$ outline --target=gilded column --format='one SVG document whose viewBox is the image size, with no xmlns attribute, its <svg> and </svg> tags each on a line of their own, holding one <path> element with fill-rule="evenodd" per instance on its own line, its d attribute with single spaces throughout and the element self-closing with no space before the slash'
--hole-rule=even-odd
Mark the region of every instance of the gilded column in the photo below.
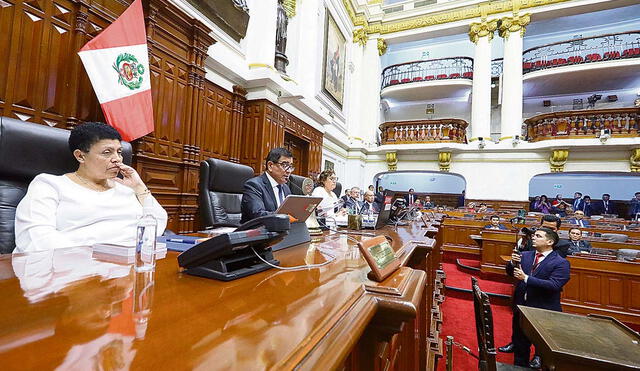
<svg viewBox="0 0 640 371">
<path fill-rule="evenodd" d="M 517 8 L 514 7 L 514 16 L 502 18 L 499 27 L 499 34 L 504 40 L 503 80 L 502 85 L 501 128 L 501 140 L 506 139 L 512 139 L 516 135 L 521 135 L 522 129 L 523 92 L 522 75 L 523 38 L 525 33 L 525 26 L 530 23 L 530 18 L 529 14 L 517 15 Z"/>
<path fill-rule="evenodd" d="M 481 137 L 486 138 L 490 137 L 491 90 L 491 52 L 490 43 L 497 28 L 497 20 L 488 20 L 484 17 L 480 23 L 471 23 L 469 34 L 470 40 L 476 44 L 475 48 L 473 72 L 472 101 L 471 127 L 473 138 Z"/>
</svg>

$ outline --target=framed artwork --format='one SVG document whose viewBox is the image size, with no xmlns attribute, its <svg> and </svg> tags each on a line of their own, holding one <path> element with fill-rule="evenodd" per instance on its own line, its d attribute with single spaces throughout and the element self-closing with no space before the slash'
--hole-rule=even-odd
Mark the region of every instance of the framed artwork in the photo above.
<svg viewBox="0 0 640 371">
<path fill-rule="evenodd" d="M 328 160 L 325 160 L 324 163 L 324 170 L 334 170 L 334 163 Z"/>
<path fill-rule="evenodd" d="M 344 94 L 345 59 L 346 55 L 346 40 L 328 9 L 326 9 L 325 36 L 323 65 L 322 84 L 322 88 L 335 102 L 342 110 Z"/>
</svg>

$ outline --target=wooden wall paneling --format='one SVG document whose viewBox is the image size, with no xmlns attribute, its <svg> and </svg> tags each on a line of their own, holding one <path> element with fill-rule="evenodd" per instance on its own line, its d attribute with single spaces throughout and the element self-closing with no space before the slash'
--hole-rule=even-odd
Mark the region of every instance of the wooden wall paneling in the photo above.
<svg viewBox="0 0 640 371">
<path fill-rule="evenodd" d="M 226 160 L 230 160 L 232 156 L 231 150 L 233 147 L 232 143 L 235 139 L 232 132 L 233 116 L 234 94 L 224 90 L 206 79 L 204 92 L 205 96 L 203 116 L 200 126 L 203 131 L 197 136 L 200 141 L 201 161 L 210 158 L 216 158 Z M 240 115 L 236 120 L 242 120 Z"/>
<path fill-rule="evenodd" d="M 263 141 L 262 128 L 264 119 L 264 103 L 257 101 L 247 101 L 246 103 L 242 129 L 240 154 L 241 163 L 252 167 L 256 173 L 262 171 L 262 147 L 257 145 Z"/>
<path fill-rule="evenodd" d="M 65 98 L 68 93 L 66 83 L 70 79 L 68 67 L 76 56 L 73 54 L 75 37 L 74 26 L 74 5 L 72 1 L 64 0 L 55 1 L 7 2 L 0 10 L 0 28 L 4 34 L 0 39 L 2 50 L 8 51 L 7 59 L 8 63 L 4 63 L 0 75 L 0 99 L 4 102 L 3 115 L 28 121 L 45 123 L 51 126 L 65 127 Z"/>
<path fill-rule="evenodd" d="M 246 97 L 247 91 L 239 85 L 233 85 L 233 91 L 232 114 L 230 128 L 231 132 L 229 140 L 229 146 L 230 150 L 229 159 L 231 162 L 240 163 L 241 156 L 240 149 L 243 120 L 243 116 L 245 111 Z"/>
</svg>

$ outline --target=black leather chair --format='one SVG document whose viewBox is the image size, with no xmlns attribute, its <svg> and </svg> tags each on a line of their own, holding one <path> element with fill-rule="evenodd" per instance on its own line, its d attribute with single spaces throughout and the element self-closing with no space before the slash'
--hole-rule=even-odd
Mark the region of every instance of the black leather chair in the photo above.
<svg viewBox="0 0 640 371">
<path fill-rule="evenodd" d="M 303 186 L 303 181 L 308 178 L 301 176 L 293 174 L 289 175 L 289 180 L 288 185 L 293 195 L 304 195 Z"/>
<path fill-rule="evenodd" d="M 201 162 L 200 170 L 199 189 L 199 197 L 198 199 L 202 228 L 225 226 L 239 226 L 241 218 L 241 203 L 244 183 L 255 175 L 252 168 L 248 166 L 217 159 L 210 158 L 205 161 Z"/>
<path fill-rule="evenodd" d="M 14 224 L 16 207 L 26 193 L 28 185 L 35 176 L 41 173 L 47 173 L 57 175 L 75 171 L 79 165 L 68 148 L 69 131 L 0 116 L 0 253 L 11 253 L 15 247 Z M 127 165 L 131 163 L 132 153 L 131 144 L 122 141 L 124 161 Z"/>
</svg>

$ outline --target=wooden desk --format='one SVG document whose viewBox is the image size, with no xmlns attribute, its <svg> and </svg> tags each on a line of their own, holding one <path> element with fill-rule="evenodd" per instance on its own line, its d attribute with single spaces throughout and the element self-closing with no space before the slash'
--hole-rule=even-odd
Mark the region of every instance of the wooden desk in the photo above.
<svg viewBox="0 0 640 371">
<path fill-rule="evenodd" d="M 518 306 L 522 313 L 521 320 L 521 326 L 524 332 L 536 347 L 536 351 L 542 358 L 543 368 L 560 371 L 567 370 L 588 370 L 592 371 L 605 370 L 640 370 L 640 335 L 614 319 L 609 317 L 603 317 L 583 316 L 523 306 Z"/>
<path fill-rule="evenodd" d="M 571 266 L 569 282 L 564 286 L 561 298 L 563 310 L 572 312 L 585 314 L 592 313 L 612 316 L 621 321 L 640 324 L 640 295 L 636 294 L 640 292 L 640 263 L 620 261 L 597 260 L 579 256 L 567 256 Z"/>
<path fill-rule="evenodd" d="M 506 231 L 485 229 L 480 232 L 480 239 L 478 242 L 481 244 L 480 267 L 481 272 L 486 273 L 493 273 L 506 275 L 505 266 L 506 264 L 501 256 L 509 255 L 512 253 L 517 242 L 517 234 L 513 231 Z"/>
<path fill-rule="evenodd" d="M 66 368 L 73 364 L 76 368 L 169 369 L 245 370 L 330 369 L 340 368 L 369 370 L 394 369 L 402 370 L 425 369 L 428 358 L 436 358 L 429 352 L 432 305 L 430 288 L 437 284 L 426 280 L 436 274 L 406 267 L 413 264 L 432 270 L 429 256 L 435 241 L 423 238 L 424 230 L 417 224 L 394 231 L 387 229 L 380 232 L 390 235 L 405 267 L 380 284 L 367 280 L 366 275 L 369 270 L 354 243 L 344 235 L 325 236 L 323 243 L 310 243 L 275 252 L 283 267 L 322 262 L 330 255 L 336 255 L 336 261 L 320 268 L 295 271 L 271 270 L 231 282 L 222 282 L 180 274 L 176 260 L 177 254 L 170 252 L 165 259 L 159 260 L 154 276 L 133 273 L 131 266 L 109 263 L 94 259 L 90 248 L 63 249 L 58 251 L 0 257 L 0 291 L 3 295 L 0 310 L 0 362 L 3 370 Z"/>
</svg>

